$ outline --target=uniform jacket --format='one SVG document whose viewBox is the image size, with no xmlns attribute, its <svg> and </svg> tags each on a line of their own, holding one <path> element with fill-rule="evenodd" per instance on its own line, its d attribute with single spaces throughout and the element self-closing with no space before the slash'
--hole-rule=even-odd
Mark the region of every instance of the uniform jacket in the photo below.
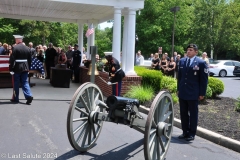
<svg viewBox="0 0 240 160">
<path fill-rule="evenodd" d="M 195 57 L 195 58 L 190 66 L 191 67 L 186 67 L 187 59 L 188 58 L 182 58 L 179 63 L 178 76 L 178 80 L 177 87 L 179 99 L 180 98 L 184 100 L 198 100 L 199 96 L 205 96 L 208 82 L 208 68 L 205 61 L 204 61 L 197 57 Z"/>
<path fill-rule="evenodd" d="M 109 71 L 109 75 L 111 78 L 111 80 L 110 80 L 112 83 L 122 81 L 122 80 L 125 76 L 125 75 L 124 71 L 120 68 L 120 65 L 117 59 L 113 57 L 112 56 L 112 60 L 110 61 L 108 61 Z"/>
<path fill-rule="evenodd" d="M 10 57 L 10 63 L 9 70 L 14 72 L 16 73 L 20 73 L 25 71 L 29 71 L 31 64 L 31 54 L 30 49 L 26 46 L 20 43 L 13 47 L 13 51 Z M 18 61 L 26 61 L 24 62 L 16 62 Z"/>
<path fill-rule="evenodd" d="M 78 50 L 76 50 L 72 52 L 72 66 L 75 67 L 79 67 L 81 62 L 81 52 Z"/>
</svg>

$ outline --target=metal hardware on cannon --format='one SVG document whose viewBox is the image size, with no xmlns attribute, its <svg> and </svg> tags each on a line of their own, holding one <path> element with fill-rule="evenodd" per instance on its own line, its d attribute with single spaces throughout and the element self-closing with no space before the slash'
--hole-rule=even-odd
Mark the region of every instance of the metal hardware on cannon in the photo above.
<svg viewBox="0 0 240 160">
<path fill-rule="evenodd" d="M 126 125 L 130 125 L 130 127 L 132 127 L 131 122 L 134 118 L 142 118 L 139 114 L 138 110 L 139 106 L 139 101 L 136 99 L 127 98 L 123 97 L 113 96 L 109 96 L 107 99 L 106 103 L 109 108 L 108 107 L 107 112 L 109 109 L 109 118 L 116 123 L 122 123 Z"/>
<path fill-rule="evenodd" d="M 75 93 L 69 107 L 67 121 L 67 130 L 69 142 L 73 148 L 81 152 L 85 152 L 92 148 L 100 134 L 104 121 L 117 123 L 126 125 L 144 134 L 144 152 L 145 160 L 163 160 L 165 157 L 170 144 L 173 127 L 174 117 L 173 102 L 170 93 L 163 91 L 159 92 L 155 98 L 150 108 L 140 106 L 138 100 L 129 98 L 113 96 L 108 97 L 106 103 L 104 102 L 104 98 L 101 91 L 97 85 L 87 82 L 80 86 Z M 140 112 L 144 115 L 140 116 L 139 112 Z"/>
</svg>

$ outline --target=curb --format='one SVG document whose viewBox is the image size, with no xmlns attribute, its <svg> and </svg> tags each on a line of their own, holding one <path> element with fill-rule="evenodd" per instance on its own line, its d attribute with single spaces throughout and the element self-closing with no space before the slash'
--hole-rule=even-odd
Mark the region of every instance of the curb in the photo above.
<svg viewBox="0 0 240 160">
<path fill-rule="evenodd" d="M 240 153 L 240 142 L 236 140 L 229 138 L 219 134 L 203 128 L 198 126 L 197 129 L 197 133 L 196 133 L 198 136 L 208 140 L 212 142 L 222 146 L 233 150 Z M 174 118 L 174 126 L 180 128 L 181 130 L 181 120 Z"/>
</svg>

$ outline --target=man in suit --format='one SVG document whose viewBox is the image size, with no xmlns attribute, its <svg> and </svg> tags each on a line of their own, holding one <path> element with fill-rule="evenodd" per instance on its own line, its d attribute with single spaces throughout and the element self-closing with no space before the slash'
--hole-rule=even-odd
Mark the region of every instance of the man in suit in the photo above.
<svg viewBox="0 0 240 160">
<path fill-rule="evenodd" d="M 50 79 L 50 75 L 51 67 L 55 67 L 54 61 L 55 63 L 55 58 L 57 57 L 57 53 L 55 49 L 53 48 L 53 44 L 51 43 L 49 43 L 49 46 L 47 50 L 46 49 L 45 57 L 45 61 L 47 73 L 47 77 L 44 78 L 46 79 Z"/>
<path fill-rule="evenodd" d="M 177 138 L 182 139 L 184 139 L 188 141 L 193 141 L 196 134 L 198 119 L 198 101 L 203 99 L 206 93 L 207 86 L 208 82 L 208 68 L 205 61 L 204 61 L 196 56 L 198 52 L 198 47 L 194 44 L 190 44 L 187 48 L 187 57 L 181 59 L 179 63 L 178 78 L 177 88 L 179 100 L 180 108 L 181 123 L 183 132 L 184 133 Z"/>
<path fill-rule="evenodd" d="M 16 43 L 16 44 L 13 49 L 13 52 L 10 57 L 10 63 L 9 68 L 10 72 L 13 76 L 14 80 L 14 92 L 11 101 L 17 103 L 19 102 L 19 83 L 21 82 L 23 93 L 25 97 L 26 101 L 26 104 L 30 105 L 33 99 L 32 95 L 28 81 L 28 73 L 30 69 L 31 65 L 31 53 L 29 48 L 23 44 L 22 40 L 23 38 L 23 36 L 18 35 L 14 35 Z"/>
</svg>

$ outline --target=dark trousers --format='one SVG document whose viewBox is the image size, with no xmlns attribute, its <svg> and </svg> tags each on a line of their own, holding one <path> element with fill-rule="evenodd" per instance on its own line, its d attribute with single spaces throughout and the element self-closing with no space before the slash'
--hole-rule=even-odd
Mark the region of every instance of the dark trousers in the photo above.
<svg viewBox="0 0 240 160">
<path fill-rule="evenodd" d="M 183 134 L 187 134 L 194 137 L 196 134 L 197 127 L 198 121 L 198 100 L 184 100 L 179 98 L 180 108 L 181 124 L 182 126 Z"/>
<path fill-rule="evenodd" d="M 70 62 L 68 60 L 67 63 L 67 69 L 68 67 L 71 71 L 71 78 L 70 78 L 72 81 L 73 73 L 73 68 Z"/>
<path fill-rule="evenodd" d="M 54 62 L 45 62 L 46 66 L 47 73 L 47 77 L 50 78 L 50 73 L 51 67 L 55 67 Z"/>
<path fill-rule="evenodd" d="M 113 84 L 112 87 L 112 95 L 116 96 L 120 96 L 121 93 L 122 81 L 120 81 L 116 84 Z"/>
<path fill-rule="evenodd" d="M 78 66 L 73 66 L 74 78 L 75 83 L 79 83 L 79 78 L 80 70 Z"/>
<path fill-rule="evenodd" d="M 12 98 L 13 100 L 18 101 L 19 101 L 19 84 L 21 81 L 22 89 L 23 93 L 25 98 L 26 99 L 32 96 L 32 95 L 28 81 L 28 72 L 22 72 L 20 73 L 16 73 L 12 76 L 14 76 L 14 92 Z"/>
</svg>

